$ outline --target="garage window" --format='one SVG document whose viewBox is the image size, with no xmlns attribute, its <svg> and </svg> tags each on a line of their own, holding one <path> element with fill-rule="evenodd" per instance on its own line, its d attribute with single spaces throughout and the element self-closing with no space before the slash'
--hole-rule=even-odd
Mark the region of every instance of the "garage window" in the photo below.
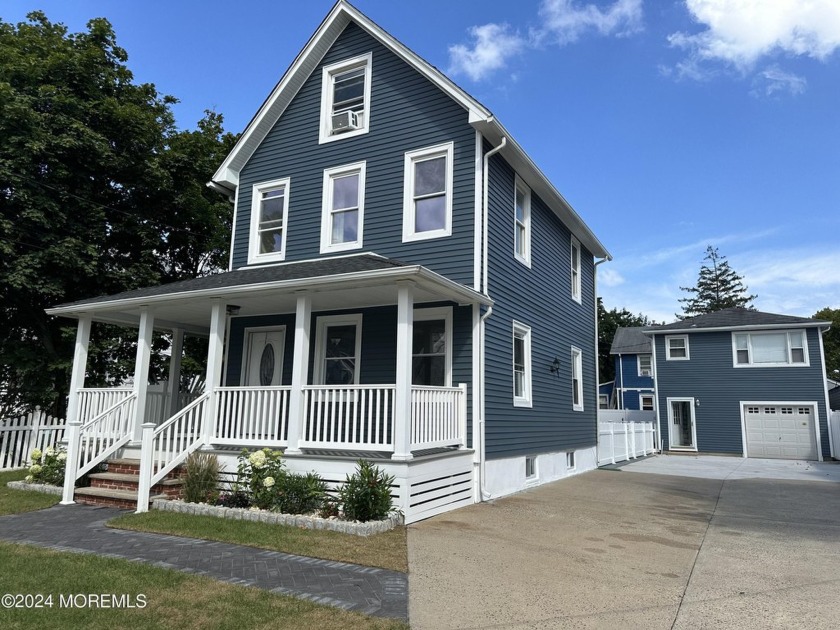
<svg viewBox="0 0 840 630">
<path fill-rule="evenodd" d="M 808 366 L 807 346 L 804 331 L 798 331 L 762 333 L 733 333 L 733 358 L 735 367 L 767 367 L 790 366 Z"/>
</svg>

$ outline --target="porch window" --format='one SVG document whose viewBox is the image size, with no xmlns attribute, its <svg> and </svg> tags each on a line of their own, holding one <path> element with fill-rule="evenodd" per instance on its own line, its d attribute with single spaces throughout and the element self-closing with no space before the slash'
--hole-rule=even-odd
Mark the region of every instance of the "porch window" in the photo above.
<svg viewBox="0 0 840 630">
<path fill-rule="evenodd" d="M 736 367 L 755 366 L 761 367 L 765 366 L 808 365 L 807 348 L 804 331 L 799 330 L 787 332 L 759 333 L 733 333 L 734 362 Z"/>
<path fill-rule="evenodd" d="M 572 236 L 571 241 L 571 253 L 570 257 L 571 275 L 571 295 L 574 300 L 580 303 L 582 299 L 581 296 L 581 255 L 580 242 Z"/>
<path fill-rule="evenodd" d="M 367 133 L 369 128 L 371 81 L 371 68 L 372 54 L 363 55 L 324 67 L 322 72 L 321 121 L 319 143 L 323 143 Z"/>
<path fill-rule="evenodd" d="M 572 382 L 572 389 L 573 411 L 584 411 L 583 395 L 582 372 L 582 352 L 579 348 L 572 347 L 571 352 Z"/>
<path fill-rule="evenodd" d="M 514 321 L 513 326 L 513 398 L 514 406 L 532 407 L 531 386 L 531 328 Z"/>
<path fill-rule="evenodd" d="M 415 309 L 413 316 L 412 384 L 424 386 L 439 386 L 446 387 L 451 386 L 452 307 L 437 308 Z"/>
<path fill-rule="evenodd" d="M 442 237 L 451 235 L 453 170 L 453 142 L 445 144 L 405 153 L 403 237 L 403 242 Z"/>
<path fill-rule="evenodd" d="M 665 338 L 666 350 L 666 360 L 689 360 L 689 346 L 688 337 L 684 335 L 682 336 L 670 336 Z"/>
<path fill-rule="evenodd" d="M 515 189 L 514 217 L 515 233 L 514 251 L 516 259 L 529 267 L 531 263 L 530 256 L 530 233 L 531 211 L 531 189 L 517 178 Z"/>
<path fill-rule="evenodd" d="M 363 240 L 363 223 L 366 162 L 360 162 L 350 165 L 324 170 L 321 234 L 321 253 L 350 250 L 361 247 Z"/>
<path fill-rule="evenodd" d="M 288 178 L 254 185 L 252 191 L 251 222 L 251 236 L 249 246 L 249 263 L 272 261 L 282 261 L 285 257 L 290 180 Z"/>
<path fill-rule="evenodd" d="M 361 315 L 333 316 L 318 318 L 316 329 L 316 347 L 317 357 L 314 368 L 314 380 L 316 384 L 327 385 L 353 385 L 359 383 L 359 371 L 361 348 Z"/>
</svg>

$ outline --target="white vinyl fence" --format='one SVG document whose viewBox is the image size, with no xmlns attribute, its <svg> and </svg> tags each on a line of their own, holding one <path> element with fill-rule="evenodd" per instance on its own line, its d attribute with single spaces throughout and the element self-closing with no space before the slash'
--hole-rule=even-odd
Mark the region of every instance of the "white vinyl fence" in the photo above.
<svg viewBox="0 0 840 630">
<path fill-rule="evenodd" d="M 598 422 L 598 465 L 614 464 L 650 454 L 654 452 L 654 426 L 652 422 Z"/>
<path fill-rule="evenodd" d="M 49 446 L 58 448 L 63 437 L 66 423 L 64 419 L 51 417 L 37 407 L 33 412 L 19 417 L 0 420 L 0 470 L 6 470 L 26 467 L 30 464 L 29 455 L 36 448 L 43 450 Z"/>
<path fill-rule="evenodd" d="M 830 421 L 829 423 L 834 451 L 831 455 L 836 459 L 840 459 L 840 411 L 832 411 L 830 415 Z"/>
</svg>

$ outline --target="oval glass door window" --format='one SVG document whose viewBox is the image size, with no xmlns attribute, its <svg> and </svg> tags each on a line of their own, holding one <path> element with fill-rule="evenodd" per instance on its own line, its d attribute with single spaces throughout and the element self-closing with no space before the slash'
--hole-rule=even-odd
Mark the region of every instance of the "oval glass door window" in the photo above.
<svg viewBox="0 0 840 630">
<path fill-rule="evenodd" d="M 259 374 L 260 386 L 270 386 L 272 383 L 275 365 L 275 354 L 273 345 L 270 343 L 265 345 L 260 360 Z"/>
</svg>

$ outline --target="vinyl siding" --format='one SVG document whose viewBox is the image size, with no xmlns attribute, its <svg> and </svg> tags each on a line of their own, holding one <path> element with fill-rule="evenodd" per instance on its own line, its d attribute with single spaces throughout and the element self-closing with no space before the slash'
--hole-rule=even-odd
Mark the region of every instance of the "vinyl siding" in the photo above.
<svg viewBox="0 0 840 630">
<path fill-rule="evenodd" d="M 495 301 L 492 316 L 486 320 L 486 450 L 488 459 L 592 447 L 596 442 L 597 398 L 595 332 L 594 261 L 590 252 L 581 248 L 581 270 L 582 304 L 571 299 L 570 232 L 534 192 L 531 198 L 531 268 L 525 266 L 514 257 L 514 197 L 515 173 L 499 154 L 490 159 L 489 186 L 489 294 Z M 532 408 L 513 407 L 512 342 L 512 324 L 514 320 L 531 327 L 532 377 Z M 584 412 L 572 411 L 571 346 L 582 349 Z M 556 356 L 560 362 L 560 375 L 551 374 L 549 368 Z"/>
<path fill-rule="evenodd" d="M 639 376 L 637 354 L 629 354 L 627 355 L 615 355 L 615 377 L 616 387 L 625 389 L 624 393 L 616 392 L 617 397 L 622 396 L 623 400 L 616 401 L 619 408 L 637 410 L 641 408 L 640 399 L 640 394 L 654 394 L 653 377 Z"/>
<path fill-rule="evenodd" d="M 384 256 L 424 265 L 456 281 L 471 285 L 473 280 L 474 184 L 475 133 L 468 123 L 467 112 L 431 83 L 354 24 L 349 24 L 241 172 L 232 262 L 233 269 L 247 265 L 252 185 L 280 178 L 290 178 L 289 210 L 286 261 L 320 258 L 320 229 L 322 206 L 323 173 L 325 169 L 366 160 L 366 178 L 363 248 L 340 253 L 373 251 Z M 402 244 L 404 157 L 406 152 L 452 141 L 454 145 L 454 168 L 452 236 Z M 370 124 L 368 133 L 319 145 L 322 66 L 371 52 L 372 58 Z"/>
<path fill-rule="evenodd" d="M 733 368 L 732 337 L 731 332 L 716 332 L 694 333 L 689 335 L 689 361 L 665 361 L 664 336 L 654 336 L 657 368 L 658 399 L 663 447 L 669 449 L 667 397 L 692 397 L 700 403 L 694 407 L 698 451 L 742 454 L 741 401 L 816 401 L 823 457 L 830 456 L 829 447 L 824 382 L 822 373 L 818 330 L 811 328 L 806 330 L 810 367 Z"/>
</svg>

